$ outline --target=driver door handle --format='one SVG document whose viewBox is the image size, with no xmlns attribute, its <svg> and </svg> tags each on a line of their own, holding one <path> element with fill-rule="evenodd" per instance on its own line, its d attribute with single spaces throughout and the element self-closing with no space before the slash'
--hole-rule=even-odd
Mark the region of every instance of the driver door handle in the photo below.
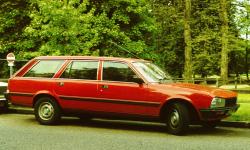
<svg viewBox="0 0 250 150">
<path fill-rule="evenodd" d="M 64 82 L 58 82 L 59 87 L 60 86 L 64 86 Z"/>
</svg>

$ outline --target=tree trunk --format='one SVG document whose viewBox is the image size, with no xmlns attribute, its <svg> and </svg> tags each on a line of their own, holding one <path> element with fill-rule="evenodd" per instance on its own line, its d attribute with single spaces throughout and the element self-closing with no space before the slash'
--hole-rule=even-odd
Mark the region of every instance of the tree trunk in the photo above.
<svg viewBox="0 0 250 150">
<path fill-rule="evenodd" d="M 68 7 L 69 1 L 70 0 L 64 0 L 64 4 L 67 8 Z"/>
<path fill-rule="evenodd" d="M 222 45 L 221 52 L 221 77 L 223 81 L 223 85 L 224 84 L 228 82 L 228 51 L 228 27 L 229 29 L 228 22 L 227 5 L 227 0 L 220 0 L 221 9 L 220 12 L 221 13 L 220 16 L 222 24 L 221 27 L 221 47 Z"/>
<path fill-rule="evenodd" d="M 247 80 L 248 82 L 249 80 L 249 76 L 248 69 L 249 71 L 248 62 L 248 54 L 249 56 L 248 51 L 248 45 L 246 48 L 245 62 L 245 69 Z M 247 39 L 246 41 L 248 41 Z"/>
<path fill-rule="evenodd" d="M 184 20 L 184 32 L 185 48 L 185 60 L 184 73 L 184 77 L 186 81 L 190 81 L 192 78 L 192 55 L 191 38 L 191 31 L 190 24 L 191 8 L 191 0 L 185 0 L 185 10 L 184 15 L 185 13 Z"/>
<path fill-rule="evenodd" d="M 246 49 L 245 62 L 245 70 L 247 78 L 247 81 L 249 81 L 249 77 L 248 70 L 249 70 L 248 63 L 248 29 L 247 27 L 246 36 Z M 249 19 L 249 14 L 247 11 L 247 19 Z"/>
</svg>

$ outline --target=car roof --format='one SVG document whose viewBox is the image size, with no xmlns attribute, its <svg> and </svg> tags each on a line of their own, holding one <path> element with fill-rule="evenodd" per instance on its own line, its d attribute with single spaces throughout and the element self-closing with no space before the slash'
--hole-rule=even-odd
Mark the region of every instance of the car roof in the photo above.
<svg viewBox="0 0 250 150">
<path fill-rule="evenodd" d="M 117 61 L 134 62 L 139 62 L 137 61 L 141 62 L 143 61 L 147 62 L 147 60 L 133 58 L 129 58 L 113 57 L 105 57 L 89 56 L 40 56 L 33 59 L 44 60 L 104 60 Z"/>
</svg>

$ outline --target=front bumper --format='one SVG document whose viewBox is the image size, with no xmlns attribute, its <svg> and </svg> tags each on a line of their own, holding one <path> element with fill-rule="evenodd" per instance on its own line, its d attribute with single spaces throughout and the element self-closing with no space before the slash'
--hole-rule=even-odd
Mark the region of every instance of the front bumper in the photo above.
<svg viewBox="0 0 250 150">
<path fill-rule="evenodd" d="M 200 110 L 201 116 L 201 120 L 206 120 L 204 121 L 213 120 L 219 120 L 229 116 L 233 113 L 237 111 L 240 106 L 238 103 L 237 105 L 236 105 L 232 107 L 215 108 L 203 109 Z"/>
</svg>

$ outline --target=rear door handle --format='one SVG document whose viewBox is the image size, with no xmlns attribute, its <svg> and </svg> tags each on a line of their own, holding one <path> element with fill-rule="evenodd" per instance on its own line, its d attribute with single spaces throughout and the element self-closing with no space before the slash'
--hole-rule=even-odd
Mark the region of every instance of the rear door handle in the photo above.
<svg viewBox="0 0 250 150">
<path fill-rule="evenodd" d="M 104 89 L 108 89 L 109 88 L 108 85 L 101 85 L 101 88 Z"/>
</svg>

